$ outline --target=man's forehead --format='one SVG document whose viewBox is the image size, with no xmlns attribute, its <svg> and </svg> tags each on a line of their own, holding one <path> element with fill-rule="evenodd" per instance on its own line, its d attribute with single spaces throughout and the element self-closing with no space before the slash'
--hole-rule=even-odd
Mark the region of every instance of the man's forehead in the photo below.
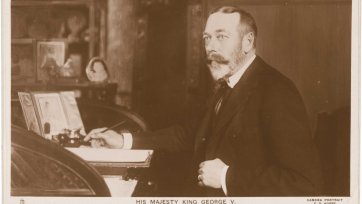
<svg viewBox="0 0 362 204">
<path fill-rule="evenodd" d="M 205 32 L 209 33 L 214 32 L 218 30 L 222 30 L 231 31 L 236 29 L 239 24 L 240 18 L 240 14 L 238 13 L 225 13 L 218 12 L 211 14 L 208 18 L 205 28 Z"/>
</svg>

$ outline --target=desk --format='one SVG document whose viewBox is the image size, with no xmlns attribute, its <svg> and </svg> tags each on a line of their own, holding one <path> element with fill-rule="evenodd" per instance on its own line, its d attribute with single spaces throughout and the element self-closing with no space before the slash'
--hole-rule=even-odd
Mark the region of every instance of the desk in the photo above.
<svg viewBox="0 0 362 204">
<path fill-rule="evenodd" d="M 153 154 L 153 150 L 125 150 L 119 149 L 97 148 L 90 148 L 86 146 L 82 146 L 78 148 L 64 148 L 78 156 L 99 172 L 99 174 L 103 176 L 112 196 L 128 197 L 132 196 L 134 192 L 139 195 L 140 196 L 144 196 L 149 195 L 149 192 L 152 188 L 153 183 L 148 176 L 148 172 Z M 138 188 L 139 192 L 135 192 L 136 185 Z M 146 190 L 147 192 L 141 192 Z"/>
<path fill-rule="evenodd" d="M 154 182 L 150 180 L 149 171 L 148 167 L 136 167 L 128 166 L 123 167 L 107 166 L 98 164 L 97 166 L 93 165 L 89 163 L 91 166 L 95 167 L 97 171 L 101 174 L 105 181 L 110 191 L 112 197 L 128 197 L 135 196 L 139 197 L 142 196 L 149 196 L 153 195 L 154 187 Z"/>
</svg>

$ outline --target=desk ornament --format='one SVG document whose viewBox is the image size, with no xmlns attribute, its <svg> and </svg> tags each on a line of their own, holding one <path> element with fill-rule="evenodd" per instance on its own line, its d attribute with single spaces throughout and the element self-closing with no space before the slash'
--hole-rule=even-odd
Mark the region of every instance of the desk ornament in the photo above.
<svg viewBox="0 0 362 204">
<path fill-rule="evenodd" d="M 90 146 L 90 142 L 85 142 L 84 140 L 85 136 L 82 132 L 81 129 L 75 130 L 73 130 L 65 129 L 64 132 L 59 134 L 55 135 L 52 136 L 52 140 L 58 143 L 62 146 L 67 147 L 79 147 L 82 145 L 86 146 Z"/>
<path fill-rule="evenodd" d="M 98 57 L 93 57 L 89 62 L 86 68 L 86 70 L 87 78 L 92 82 L 96 82 L 98 83 L 105 82 L 107 81 L 109 77 L 107 67 L 105 63 L 102 59 Z"/>
</svg>

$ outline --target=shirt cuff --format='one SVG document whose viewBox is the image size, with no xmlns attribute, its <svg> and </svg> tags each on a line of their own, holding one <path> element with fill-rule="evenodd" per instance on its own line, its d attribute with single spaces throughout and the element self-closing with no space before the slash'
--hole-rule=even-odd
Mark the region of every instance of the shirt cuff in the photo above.
<svg viewBox="0 0 362 204">
<path fill-rule="evenodd" d="M 123 132 L 125 133 L 122 133 L 123 137 L 123 148 L 121 149 L 130 149 L 132 148 L 133 140 L 132 134 L 127 132 Z"/>
<path fill-rule="evenodd" d="M 227 196 L 227 192 L 226 181 L 226 177 L 227 171 L 229 167 L 230 166 L 225 165 L 222 170 L 221 175 L 221 186 L 223 191 L 226 196 Z"/>
</svg>

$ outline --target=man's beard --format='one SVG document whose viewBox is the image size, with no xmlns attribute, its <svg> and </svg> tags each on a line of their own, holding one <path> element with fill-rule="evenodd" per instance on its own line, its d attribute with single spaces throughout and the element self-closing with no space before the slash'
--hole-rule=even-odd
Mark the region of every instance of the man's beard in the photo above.
<svg viewBox="0 0 362 204">
<path fill-rule="evenodd" d="M 213 52 L 208 54 L 207 59 L 207 64 L 211 73 L 212 76 L 215 81 L 222 78 L 227 78 L 234 74 L 234 70 L 236 70 L 240 64 L 243 58 L 239 55 L 236 52 L 233 56 L 234 60 L 230 60 L 226 59 L 223 55 Z"/>
</svg>

